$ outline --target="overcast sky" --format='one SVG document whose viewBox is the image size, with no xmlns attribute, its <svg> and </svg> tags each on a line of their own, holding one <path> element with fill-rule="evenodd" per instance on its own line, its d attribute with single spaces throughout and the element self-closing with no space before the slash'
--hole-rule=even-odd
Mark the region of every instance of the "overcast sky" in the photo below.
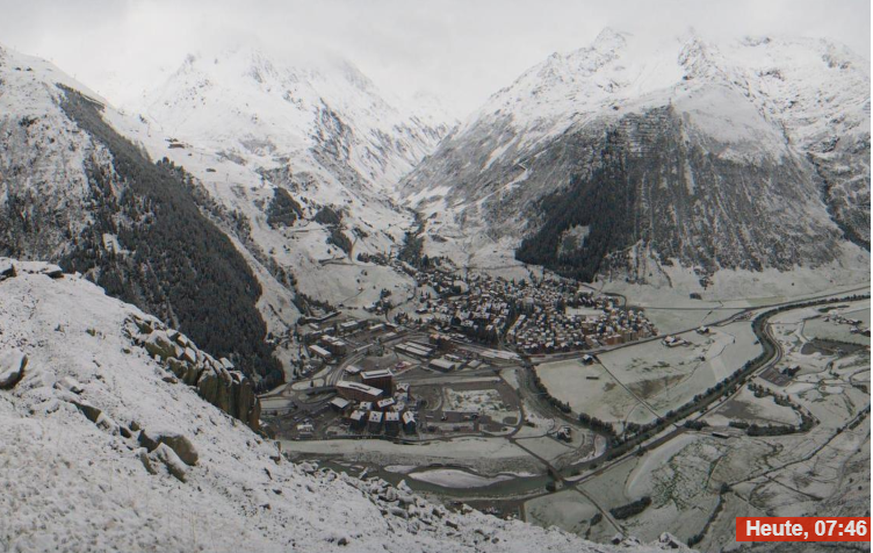
<svg viewBox="0 0 873 553">
<path fill-rule="evenodd" d="M 472 111 L 494 91 L 512 82 L 520 73 L 556 51 L 566 52 L 588 44 L 605 25 L 639 35 L 679 35 L 692 26 L 701 36 L 719 39 L 754 34 L 783 34 L 832 38 L 843 42 L 870 60 L 870 0 L 709 0 L 587 1 L 435 0 L 431 1 L 359 0 L 262 1 L 186 0 L 0 0 L 0 43 L 27 53 L 47 58 L 118 105 L 168 71 L 176 69 L 188 52 L 208 51 L 229 42 L 238 43 L 256 38 L 272 47 L 299 53 L 328 49 L 351 60 L 381 88 L 406 98 L 418 91 L 432 92 L 457 117 Z"/>
</svg>

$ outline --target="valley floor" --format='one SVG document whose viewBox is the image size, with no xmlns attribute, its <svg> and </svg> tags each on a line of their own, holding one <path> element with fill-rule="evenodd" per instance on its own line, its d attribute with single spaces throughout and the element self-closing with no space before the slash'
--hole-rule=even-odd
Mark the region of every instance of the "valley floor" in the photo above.
<svg viewBox="0 0 873 553">
<path fill-rule="evenodd" d="M 417 435 L 396 440 L 322 439 L 283 442 L 284 450 L 295 458 L 327 460 L 331 465 L 354 474 L 374 473 L 451 504 L 460 501 L 508 517 L 519 517 L 546 527 L 555 526 L 595 541 L 608 542 L 617 532 L 650 541 L 666 530 L 703 551 L 734 550 L 733 519 L 737 516 L 863 516 L 870 489 L 869 456 L 870 356 L 869 299 L 838 300 L 852 294 L 869 294 L 868 284 L 763 301 L 736 302 L 689 309 L 687 305 L 646 309 L 661 330 L 656 338 L 595 351 L 596 363 L 582 363 L 580 354 L 557 353 L 516 360 L 509 359 L 448 374 L 416 367 L 416 360 L 404 358 L 412 366 L 396 379 L 424 392 L 433 415 Z M 701 411 L 663 426 L 625 452 L 608 447 L 609 436 L 578 423 L 579 412 L 608 423 L 621 437 L 630 424 L 656 424 L 679 407 L 751 363 L 754 367 L 744 384 L 703 404 Z M 440 409 L 484 412 L 501 423 L 489 429 L 463 422 L 440 423 Z M 534 369 L 550 394 L 571 407 L 569 415 L 555 409 L 530 382 Z M 618 519 L 617 508 L 648 497 L 652 503 L 640 514 Z M 669 348 L 660 338 L 676 330 L 685 344 Z M 753 320 L 775 308 L 760 333 L 753 331 Z M 759 365 L 752 361 L 768 350 L 759 339 L 772 343 L 772 355 Z M 570 440 L 559 439 L 561 427 L 570 429 Z M 705 323 L 706 333 L 693 330 Z M 447 435 L 440 426 L 454 426 Z"/>
</svg>

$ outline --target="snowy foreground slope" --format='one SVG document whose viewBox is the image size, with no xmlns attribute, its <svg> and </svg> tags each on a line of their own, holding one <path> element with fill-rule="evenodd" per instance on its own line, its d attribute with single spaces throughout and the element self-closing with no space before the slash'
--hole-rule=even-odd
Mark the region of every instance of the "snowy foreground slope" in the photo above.
<svg viewBox="0 0 873 553">
<path fill-rule="evenodd" d="M 654 551 L 669 548 L 672 542 L 666 535 L 661 543 L 645 546 L 630 542 L 614 547 L 591 544 L 565 533 L 540 529 L 520 522 L 506 522 L 475 512 L 455 514 L 376 480 L 362 481 L 284 460 L 276 445 L 206 402 L 140 346 L 139 322 L 155 320 L 134 307 L 104 295 L 100 288 L 79 276 L 52 274 L 40 263 L 15 263 L 17 276 L 0 278 L 0 488 L 0 549 L 7 551 L 403 551 L 575 551 Z"/>
</svg>

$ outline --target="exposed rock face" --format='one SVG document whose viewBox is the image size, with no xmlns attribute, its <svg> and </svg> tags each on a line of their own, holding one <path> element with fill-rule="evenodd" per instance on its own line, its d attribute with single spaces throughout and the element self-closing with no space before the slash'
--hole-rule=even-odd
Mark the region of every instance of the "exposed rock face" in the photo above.
<svg viewBox="0 0 873 553">
<path fill-rule="evenodd" d="M 522 261 L 549 266 L 567 274 L 591 281 L 597 273 L 615 272 L 642 281 L 652 269 L 645 264 L 650 255 L 664 265 L 676 262 L 687 267 L 697 267 L 704 276 L 722 268 L 758 271 L 770 266 L 784 271 L 799 263 L 815 266 L 835 260 L 842 234 L 829 219 L 807 162 L 785 151 L 751 160 L 719 155 L 701 138 L 693 139 L 695 128 L 684 120 L 681 112 L 668 106 L 630 115 L 602 126 L 568 135 L 529 164 L 532 171 L 545 171 L 548 164 L 563 168 L 567 184 L 536 201 L 529 221 L 534 231 L 523 240 L 516 256 Z M 567 241 L 569 231 L 584 227 L 586 236 L 576 242 Z"/>
<path fill-rule="evenodd" d="M 248 425 L 254 430 L 259 430 L 260 404 L 251 385 L 251 381 L 237 372 L 223 370 L 207 371 L 202 374 L 197 383 L 197 388 L 200 395 L 209 402 Z"/>
<path fill-rule="evenodd" d="M 190 466 L 196 465 L 199 457 L 197 452 L 193 445 L 188 438 L 181 434 L 175 432 L 167 431 L 151 432 L 147 430 L 142 430 L 138 438 L 139 443 L 150 452 L 157 450 L 163 445 L 171 449 L 174 453 L 181 461 Z"/>
<path fill-rule="evenodd" d="M 197 349 L 187 337 L 175 330 L 168 330 L 157 318 L 132 318 L 134 337 L 151 355 L 166 365 L 167 369 L 186 384 L 196 388 L 201 397 L 233 417 L 238 419 L 255 431 L 259 430 L 260 405 L 250 379 L 234 368 L 232 363 L 226 359 L 217 360 L 208 354 Z"/>
<path fill-rule="evenodd" d="M 26 355 L 17 349 L 12 349 L 0 353 L 0 390 L 7 390 L 13 388 L 23 377 L 28 360 Z"/>
</svg>

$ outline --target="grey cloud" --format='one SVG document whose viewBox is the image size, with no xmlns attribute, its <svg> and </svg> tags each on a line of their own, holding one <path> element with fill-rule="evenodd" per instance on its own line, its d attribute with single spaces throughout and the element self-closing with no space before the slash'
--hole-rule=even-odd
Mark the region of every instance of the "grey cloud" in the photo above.
<svg viewBox="0 0 873 553">
<path fill-rule="evenodd" d="M 353 1 L 349 0 L 232 2 L 219 0 L 193 0 L 185 1 L 81 0 L 73 2 L 40 0 L 20 1 L 1 0 L 0 42 L 27 53 L 48 58 L 118 104 L 130 99 L 133 94 L 179 64 L 186 53 L 254 40 L 292 55 L 305 57 L 313 52 L 327 50 L 352 60 L 382 88 L 407 97 L 423 89 L 441 98 L 459 117 L 477 107 L 485 98 L 554 51 L 568 51 L 588 44 L 605 25 L 643 36 L 677 35 L 692 27 L 704 37 L 725 38 L 750 34 L 784 34 L 832 38 L 845 43 L 868 60 L 870 49 L 870 1 L 861 0 L 815 1 L 807 0 L 676 0 L 603 2 L 556 0 L 533 1 L 501 0 L 411 2 L 392 0 Z"/>
</svg>

